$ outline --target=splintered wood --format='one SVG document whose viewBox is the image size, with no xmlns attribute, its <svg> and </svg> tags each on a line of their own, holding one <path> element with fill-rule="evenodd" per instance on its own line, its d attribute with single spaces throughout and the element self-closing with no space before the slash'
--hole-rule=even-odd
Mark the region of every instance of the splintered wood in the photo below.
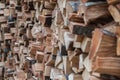
<svg viewBox="0 0 120 80">
<path fill-rule="evenodd" d="M 120 80 L 120 0 L 0 0 L 0 62 L 0 80 Z"/>
</svg>

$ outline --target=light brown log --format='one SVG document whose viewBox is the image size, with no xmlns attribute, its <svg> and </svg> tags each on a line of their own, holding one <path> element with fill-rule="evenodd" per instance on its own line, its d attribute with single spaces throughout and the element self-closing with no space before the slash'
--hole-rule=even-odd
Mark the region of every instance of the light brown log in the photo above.
<svg viewBox="0 0 120 80">
<path fill-rule="evenodd" d="M 108 4 L 112 4 L 119 3 L 120 1 L 118 0 L 107 0 Z"/>
<path fill-rule="evenodd" d="M 90 50 L 91 43 L 91 39 L 86 37 L 85 36 L 82 42 L 81 47 L 81 48 L 83 52 L 88 53 Z"/>
<path fill-rule="evenodd" d="M 50 76 L 51 71 L 52 67 L 50 66 L 45 66 L 44 76 Z"/>
<path fill-rule="evenodd" d="M 72 69 L 70 65 L 70 60 L 69 62 L 68 56 L 64 56 L 61 58 L 63 58 L 64 70 L 65 74 L 69 74 L 72 73 Z"/>
<path fill-rule="evenodd" d="M 95 23 L 99 22 L 103 22 L 101 21 L 104 20 L 108 18 L 110 18 L 111 15 L 110 14 L 108 10 L 108 5 L 106 4 L 97 4 L 99 5 L 91 6 L 87 7 L 87 8 L 84 14 L 84 20 L 85 24 L 87 24 L 91 22 L 97 22 Z M 94 12 L 94 13 L 93 14 L 93 12 Z"/>
<path fill-rule="evenodd" d="M 72 50 L 73 48 L 74 35 L 69 32 L 65 32 L 64 34 L 64 38 L 66 49 L 67 50 Z"/>
<path fill-rule="evenodd" d="M 97 56 L 105 57 L 116 56 L 116 42 L 117 40 L 115 36 L 112 36 L 108 33 L 106 33 L 99 29 L 95 29 L 92 40 L 91 45 L 90 51 L 89 54 L 89 58 L 92 60 L 94 60 L 96 57 Z"/>
<path fill-rule="evenodd" d="M 77 35 L 75 35 L 73 46 L 77 48 L 80 48 L 81 46 L 81 44 L 83 40 L 83 36 Z"/>
<path fill-rule="evenodd" d="M 117 55 L 120 56 L 120 37 L 118 37 L 117 40 Z"/>
<path fill-rule="evenodd" d="M 119 8 L 118 10 L 115 6 L 111 5 L 110 5 L 108 9 L 109 9 L 109 13 L 110 12 L 112 16 L 115 21 L 116 22 L 120 22 L 120 15 Z"/>
<path fill-rule="evenodd" d="M 69 80 L 83 80 L 82 77 L 83 76 L 79 74 L 75 74 L 71 73 L 69 76 Z"/>
<path fill-rule="evenodd" d="M 120 76 L 120 67 L 119 69 L 120 65 L 119 62 L 120 64 L 120 58 L 116 57 L 97 57 L 94 63 L 93 62 L 92 70 L 96 72 L 102 73 L 103 74 L 107 74 L 111 75 Z M 112 65 L 111 63 L 112 61 Z"/>
</svg>

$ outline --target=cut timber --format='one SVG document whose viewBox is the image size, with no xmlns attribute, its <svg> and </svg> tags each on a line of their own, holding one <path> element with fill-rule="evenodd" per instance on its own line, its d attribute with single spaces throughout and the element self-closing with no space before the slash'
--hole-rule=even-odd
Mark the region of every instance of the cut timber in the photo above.
<svg viewBox="0 0 120 80">
<path fill-rule="evenodd" d="M 93 71 L 92 70 L 92 62 L 89 58 L 89 57 L 88 55 L 85 59 L 83 65 L 84 63 L 85 69 L 89 72 Z"/>
<path fill-rule="evenodd" d="M 83 36 L 79 35 L 75 35 L 74 42 L 73 46 L 77 48 L 80 48 L 81 46 L 81 44 L 83 40 Z"/>
<path fill-rule="evenodd" d="M 44 53 L 39 51 L 36 52 L 36 57 L 34 58 L 38 61 L 36 62 L 42 63 L 44 58 Z"/>
<path fill-rule="evenodd" d="M 104 74 L 108 74 L 118 76 L 120 76 L 120 58 L 116 57 L 97 57 L 94 63 L 93 62 L 92 70 L 96 72 L 98 72 Z M 112 61 L 112 65 L 111 63 Z"/>
<path fill-rule="evenodd" d="M 66 6 L 66 16 L 70 15 L 68 14 L 71 13 L 79 11 L 78 10 L 78 9 L 80 2 L 78 1 L 67 1 Z"/>
<path fill-rule="evenodd" d="M 120 0 L 107 0 L 108 4 L 115 4 L 120 2 Z"/>
<path fill-rule="evenodd" d="M 106 80 L 98 77 L 92 76 L 91 75 L 89 80 Z"/>
<path fill-rule="evenodd" d="M 57 67 L 63 62 L 62 57 L 63 56 L 57 55 L 55 62 L 55 67 Z"/>
<path fill-rule="evenodd" d="M 7 22 L 7 18 L 3 16 L 0 16 L 0 23 L 6 23 Z"/>
<path fill-rule="evenodd" d="M 85 66 L 84 68 L 84 61 L 86 57 L 86 54 L 80 54 L 79 57 L 79 70 L 80 72 L 84 70 Z"/>
<path fill-rule="evenodd" d="M 54 67 L 56 58 L 56 55 L 50 55 L 49 59 L 48 60 L 45 65 L 47 66 L 51 66 Z"/>
<path fill-rule="evenodd" d="M 63 58 L 64 70 L 65 74 L 69 74 L 72 73 L 72 69 L 70 65 L 70 60 L 69 62 L 68 56 L 63 56 Z"/>
<path fill-rule="evenodd" d="M 40 14 L 39 19 L 43 26 L 48 27 L 50 27 L 52 23 L 52 16 L 47 16 L 41 15 Z"/>
<path fill-rule="evenodd" d="M 118 37 L 117 40 L 117 51 L 116 51 L 118 56 L 120 56 L 120 37 Z"/>
<path fill-rule="evenodd" d="M 4 9 L 4 16 L 9 16 L 10 14 L 9 9 Z"/>
<path fill-rule="evenodd" d="M 5 33 L 4 35 L 4 39 L 7 40 L 11 40 L 12 38 L 11 33 Z"/>
<path fill-rule="evenodd" d="M 89 37 L 92 37 L 92 31 L 94 30 L 95 26 L 94 25 L 90 26 L 92 25 L 85 26 L 84 24 L 74 22 L 70 22 L 69 26 L 70 32 L 74 34 L 81 35 Z"/>
<path fill-rule="evenodd" d="M 79 62 L 79 56 L 74 56 L 71 60 L 71 64 L 72 70 L 76 73 L 80 72 L 78 71 L 79 65 L 78 66 Z"/>
<path fill-rule="evenodd" d="M 52 53 L 53 55 L 57 55 L 59 48 L 58 46 L 53 46 L 52 49 Z"/>
<path fill-rule="evenodd" d="M 45 1 L 44 6 L 46 9 L 53 10 L 55 8 L 55 4 L 52 4 L 47 1 Z"/>
<path fill-rule="evenodd" d="M 91 76 L 89 72 L 85 69 L 82 74 L 82 76 L 83 80 L 90 80 L 90 76 Z"/>
<path fill-rule="evenodd" d="M 76 13 L 69 13 L 68 15 L 68 19 L 73 22 L 85 23 L 84 22 L 84 21 L 82 17 L 83 16 L 81 16 Z"/>
<path fill-rule="evenodd" d="M 113 35 L 111 35 L 113 34 L 107 31 L 101 30 L 96 28 L 94 32 L 93 37 L 91 43 L 90 52 L 89 53 L 89 57 L 92 61 L 93 60 L 97 57 L 95 56 L 107 57 L 116 56 L 116 42 L 117 40 L 115 36 Z"/>
<path fill-rule="evenodd" d="M 108 23 L 103 26 L 102 26 L 104 30 L 108 31 L 112 33 L 116 34 L 116 29 L 118 26 L 118 24 L 117 23 L 113 21 L 113 22 Z"/>
<path fill-rule="evenodd" d="M 50 66 L 45 66 L 44 76 L 50 76 L 51 71 L 52 67 Z"/>
<path fill-rule="evenodd" d="M 72 50 L 73 49 L 72 45 L 73 47 L 74 35 L 69 32 L 65 32 L 64 34 L 64 38 L 66 50 Z"/>
<path fill-rule="evenodd" d="M 90 51 L 91 39 L 86 37 L 84 37 L 84 38 L 81 45 L 81 50 L 86 53 L 88 53 Z"/>
<path fill-rule="evenodd" d="M 56 10 L 55 19 L 55 23 L 56 25 L 60 25 L 63 24 L 63 18 L 60 10 Z"/>
<path fill-rule="evenodd" d="M 53 68 L 51 70 L 50 78 L 53 79 L 58 79 L 60 75 L 63 75 L 63 71 L 59 69 Z"/>
<path fill-rule="evenodd" d="M 79 74 L 75 74 L 71 73 L 69 76 L 69 79 L 67 80 L 83 80 L 82 77 L 83 76 Z"/>
<path fill-rule="evenodd" d="M 43 9 L 42 14 L 43 15 L 45 16 L 52 15 L 52 11 L 47 9 Z"/>
<path fill-rule="evenodd" d="M 16 28 L 10 28 L 10 32 L 12 33 L 16 33 L 17 32 Z"/>
<path fill-rule="evenodd" d="M 36 64 L 32 65 L 32 68 L 33 72 L 37 73 L 36 72 L 44 71 L 44 64 L 38 63 L 34 63 Z"/>
<path fill-rule="evenodd" d="M 112 5 L 110 5 L 108 9 L 109 9 L 109 11 L 114 19 L 116 21 L 114 22 L 119 22 L 120 24 L 120 9 L 116 9 L 118 8 Z"/>
<path fill-rule="evenodd" d="M 19 70 L 21 71 L 17 71 L 16 73 L 16 77 L 15 75 L 14 78 L 16 80 L 26 80 L 27 78 L 26 74 L 24 73 L 26 72 Z"/>
<path fill-rule="evenodd" d="M 99 4 L 91 6 L 88 6 L 84 14 L 84 20 L 85 24 L 87 24 L 91 22 L 97 22 L 95 23 L 102 22 L 106 19 L 109 18 L 110 18 L 111 15 L 110 14 L 108 10 L 108 5 L 103 3 L 104 4 Z M 98 1 L 98 3 L 99 3 L 99 2 Z M 93 14 L 93 12 L 94 12 L 94 13 Z"/>
</svg>

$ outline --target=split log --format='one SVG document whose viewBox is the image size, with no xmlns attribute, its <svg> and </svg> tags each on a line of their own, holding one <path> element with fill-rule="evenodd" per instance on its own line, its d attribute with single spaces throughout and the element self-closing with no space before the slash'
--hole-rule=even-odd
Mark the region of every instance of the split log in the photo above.
<svg viewBox="0 0 120 80">
<path fill-rule="evenodd" d="M 96 23 L 100 23 L 106 20 L 111 18 L 111 16 L 108 10 L 108 5 L 103 3 L 102 5 L 101 3 L 96 5 L 90 6 L 88 6 L 84 14 L 84 20 L 85 24 L 88 24 L 92 22 Z M 99 2 L 98 1 L 98 3 L 99 3 Z M 94 13 L 93 14 L 93 12 L 94 12 Z"/>
<path fill-rule="evenodd" d="M 72 50 L 73 48 L 74 35 L 68 32 L 65 32 L 64 34 L 64 38 L 66 50 Z"/>
<path fill-rule="evenodd" d="M 115 35 L 114 35 L 111 33 L 110 32 L 98 29 L 95 29 L 92 40 L 91 45 L 90 51 L 89 54 L 89 58 L 92 60 L 94 60 L 96 57 L 97 56 L 105 57 L 116 56 L 116 43 L 117 39 L 116 39 Z"/>
<path fill-rule="evenodd" d="M 70 74 L 69 76 L 69 80 L 83 80 L 81 75 L 77 74 Z"/>
<path fill-rule="evenodd" d="M 63 58 L 64 70 L 65 74 L 69 74 L 72 73 L 72 68 L 70 66 L 70 62 L 68 58 L 68 56 L 64 56 L 61 58 Z"/>
<path fill-rule="evenodd" d="M 120 11 L 119 13 L 120 9 L 119 10 L 116 6 L 110 5 L 108 9 L 109 9 L 109 11 L 114 19 L 116 23 L 117 22 L 120 22 Z"/>
<path fill-rule="evenodd" d="M 73 46 L 73 47 L 80 48 L 81 46 L 81 44 L 83 40 L 83 36 L 79 35 L 75 35 Z"/>
<path fill-rule="evenodd" d="M 49 59 L 48 60 L 45 65 L 47 66 L 51 66 L 54 67 L 56 58 L 56 55 L 50 55 Z"/>
<path fill-rule="evenodd" d="M 96 72 L 102 73 L 103 74 L 107 74 L 111 75 L 120 76 L 120 71 L 119 73 L 120 69 L 119 66 L 120 68 L 120 63 L 119 65 L 120 61 L 120 58 L 114 57 L 97 57 L 94 63 L 93 62 L 92 70 Z M 112 65 L 111 63 L 112 61 Z"/>
<path fill-rule="evenodd" d="M 35 59 L 38 61 L 36 62 L 42 63 L 44 58 L 44 53 L 42 52 L 37 51 L 36 54 Z"/>
<path fill-rule="evenodd" d="M 84 21 L 82 17 L 83 16 L 81 16 L 76 13 L 69 13 L 68 15 L 68 19 L 73 22 L 83 23 L 84 25 Z"/>
<path fill-rule="evenodd" d="M 52 17 L 50 16 L 45 16 L 41 15 L 40 14 L 39 19 L 43 26 L 48 27 L 50 27 L 52 23 Z"/>
<path fill-rule="evenodd" d="M 117 51 L 116 51 L 118 56 L 120 56 L 120 37 L 118 37 L 117 40 Z"/>
<path fill-rule="evenodd" d="M 81 44 L 81 50 L 85 53 L 89 53 L 91 44 L 91 39 L 86 37 L 85 36 Z"/>
<path fill-rule="evenodd" d="M 50 66 L 45 66 L 44 76 L 49 76 L 50 78 L 50 75 L 52 67 Z"/>
<path fill-rule="evenodd" d="M 92 37 L 92 31 L 94 30 L 95 26 L 94 25 L 90 26 L 92 25 L 85 26 L 85 25 L 80 23 L 70 22 L 69 26 L 71 33 L 79 35 L 87 36 L 88 37 Z"/>
<path fill-rule="evenodd" d="M 55 4 L 52 4 L 47 1 L 45 1 L 44 6 L 46 9 L 53 10 L 55 8 Z"/>
<path fill-rule="evenodd" d="M 115 4 L 120 2 L 119 0 L 107 0 L 108 4 Z"/>
<path fill-rule="evenodd" d="M 59 79 L 59 76 L 62 75 L 63 75 L 63 71 L 59 69 L 53 68 L 51 70 L 50 78 L 53 79 Z"/>
</svg>

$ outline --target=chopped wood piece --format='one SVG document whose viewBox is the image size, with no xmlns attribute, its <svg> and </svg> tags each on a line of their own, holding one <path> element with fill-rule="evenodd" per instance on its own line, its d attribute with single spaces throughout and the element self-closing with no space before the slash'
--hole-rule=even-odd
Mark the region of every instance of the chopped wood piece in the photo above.
<svg viewBox="0 0 120 80">
<path fill-rule="evenodd" d="M 83 36 L 77 35 L 75 35 L 74 42 L 73 46 L 77 48 L 80 48 L 81 46 L 81 44 L 83 40 Z"/>
<path fill-rule="evenodd" d="M 82 75 L 77 74 L 73 74 L 73 73 L 69 75 L 69 80 L 83 80 L 82 77 Z"/>
<path fill-rule="evenodd" d="M 117 40 L 117 51 L 116 51 L 118 56 L 120 56 L 120 37 L 118 37 Z"/>
<path fill-rule="evenodd" d="M 68 32 L 65 32 L 64 34 L 64 38 L 66 50 L 72 50 L 73 49 L 72 45 L 73 47 L 74 35 Z"/>
<path fill-rule="evenodd" d="M 85 25 L 80 23 L 70 22 L 69 26 L 71 33 L 79 35 L 87 36 L 88 37 L 92 37 L 92 31 L 93 31 L 95 27 L 93 25 L 91 26 L 92 25 L 85 26 Z"/>
<path fill-rule="evenodd" d="M 97 57 L 94 63 L 93 64 L 92 69 L 93 71 L 98 72 L 104 74 L 108 74 L 118 76 L 120 76 L 120 71 L 119 73 L 120 70 L 119 66 L 120 68 L 120 63 L 119 65 L 120 61 L 120 58 L 114 57 Z M 112 61 L 112 65 L 111 63 Z"/>
<path fill-rule="evenodd" d="M 91 39 L 86 37 L 85 36 L 81 44 L 81 50 L 86 53 L 88 53 L 90 50 L 91 43 Z"/>
<path fill-rule="evenodd" d="M 110 18 L 111 15 L 110 14 L 108 10 L 108 5 L 106 4 L 98 4 L 96 5 L 87 7 L 87 8 L 84 14 L 84 20 L 85 24 L 87 24 L 91 22 L 97 22 L 95 23 L 101 22 L 108 18 Z M 93 12 L 94 12 L 94 13 L 93 14 Z"/>
<path fill-rule="evenodd" d="M 113 35 L 112 37 L 111 33 L 107 32 L 108 31 L 103 31 L 99 29 L 95 29 L 92 40 L 91 45 L 90 51 L 89 54 L 89 58 L 92 60 L 94 60 L 96 57 L 97 56 L 105 57 L 116 56 L 116 42 L 117 40 L 115 36 Z"/>
<path fill-rule="evenodd" d="M 63 56 L 63 58 L 64 70 L 65 74 L 70 74 L 72 71 L 72 69 L 70 65 L 70 62 L 67 56 Z"/>
<path fill-rule="evenodd" d="M 120 11 L 119 13 L 120 9 L 117 9 L 115 6 L 111 5 L 110 5 L 108 9 L 109 9 L 109 11 L 114 19 L 116 23 L 117 22 L 120 22 Z"/>
<path fill-rule="evenodd" d="M 115 4 L 120 2 L 119 0 L 107 0 L 108 4 Z"/>
</svg>

